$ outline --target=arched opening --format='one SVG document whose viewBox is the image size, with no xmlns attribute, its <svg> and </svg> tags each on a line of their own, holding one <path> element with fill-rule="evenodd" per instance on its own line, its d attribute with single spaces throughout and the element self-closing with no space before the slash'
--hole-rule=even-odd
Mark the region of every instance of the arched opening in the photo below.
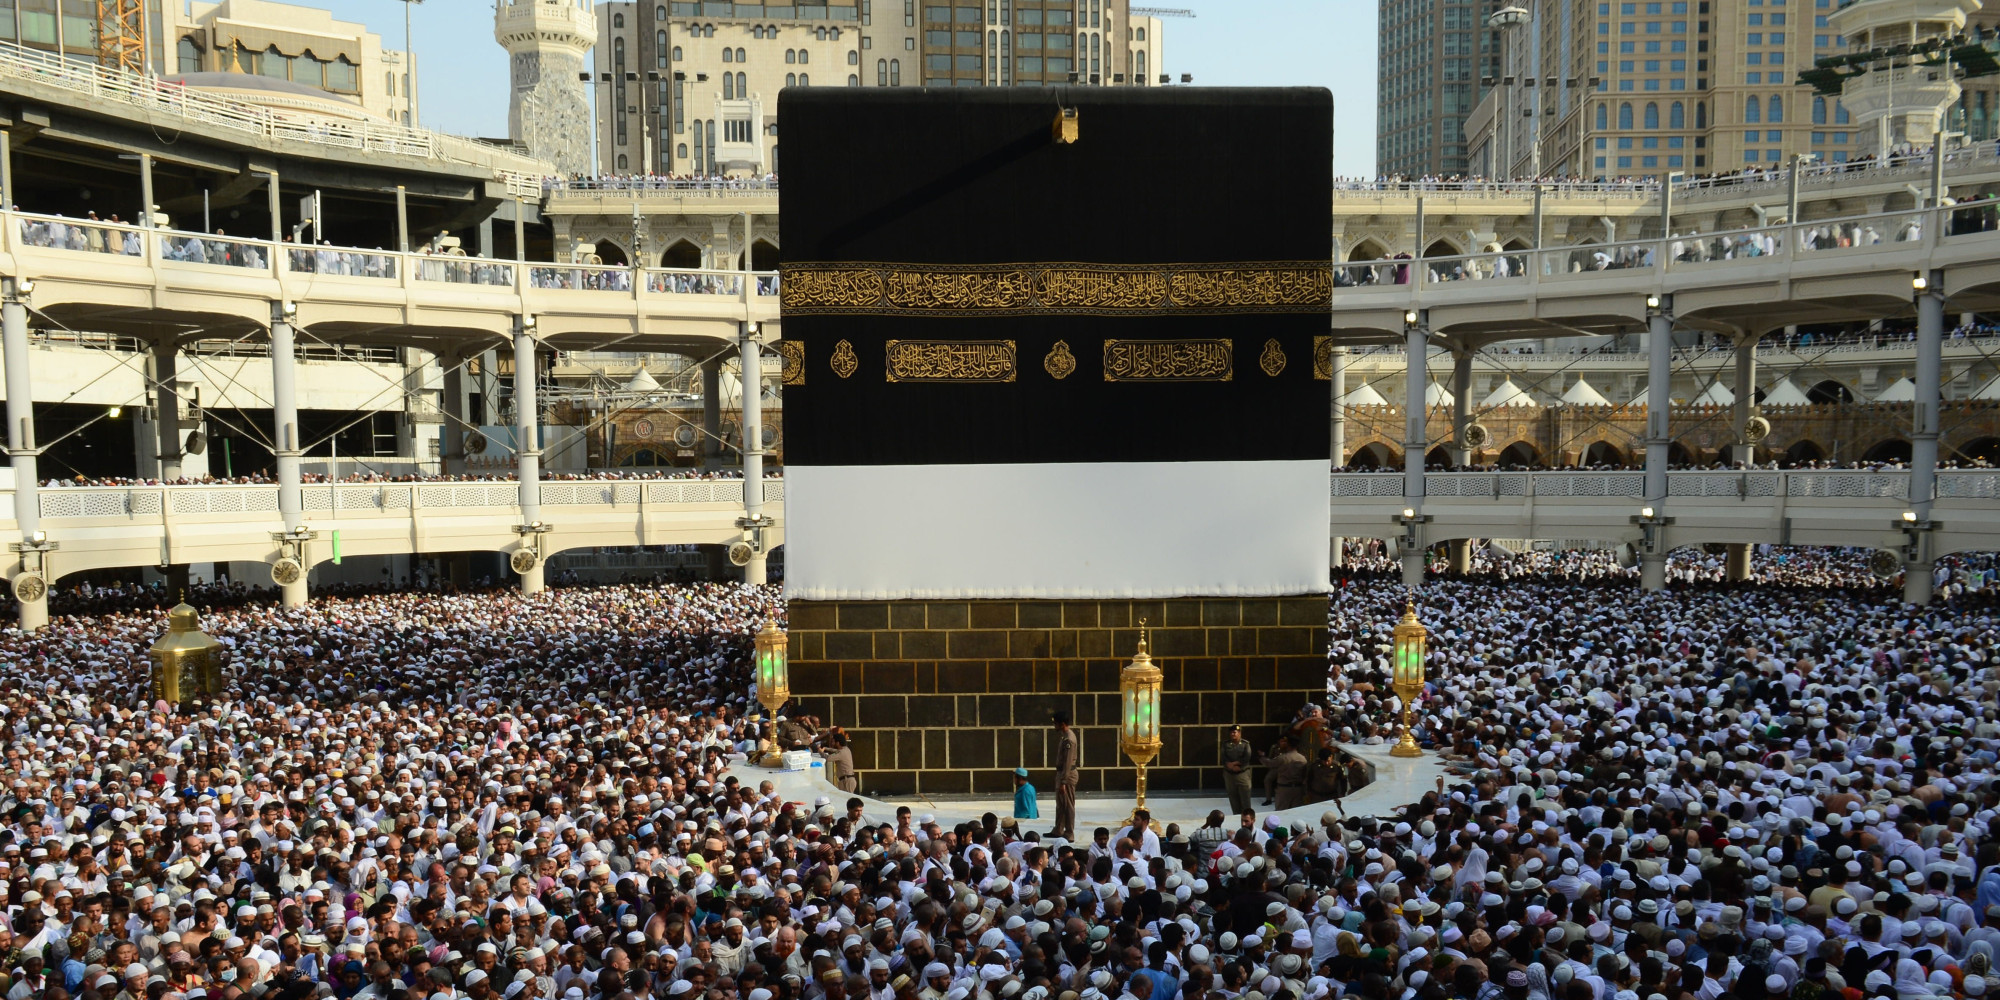
<svg viewBox="0 0 2000 1000">
<path fill-rule="evenodd" d="M 752 261 L 752 270 L 761 271 L 772 271 L 778 269 L 780 258 L 778 248 L 766 241 L 760 239 L 753 244 L 751 257 Z"/>
<path fill-rule="evenodd" d="M 1980 463 L 1989 466 L 2000 466 L 2000 438 L 1988 436 L 1976 439 L 1955 449 L 1960 461 Z"/>
<path fill-rule="evenodd" d="M 1502 467 L 1513 466 L 1528 467 L 1541 465 L 1540 450 L 1527 441 L 1516 441 L 1501 451 L 1496 461 Z"/>
<path fill-rule="evenodd" d="M 1457 256 L 1462 252 L 1448 241 L 1440 239 L 1431 243 L 1425 250 L 1423 256 L 1427 258 L 1437 258 Z"/>
<path fill-rule="evenodd" d="M 1620 448 L 1608 442 L 1599 441 L 1591 444 L 1585 449 L 1580 458 L 1580 464 L 1584 466 L 1600 466 L 1623 467 L 1628 464 L 1627 456 Z"/>
<path fill-rule="evenodd" d="M 1526 251 L 1532 249 L 1531 245 L 1526 240 L 1516 237 L 1507 241 L 1503 246 L 1504 251 L 1511 253 L 1521 251 Z"/>
<path fill-rule="evenodd" d="M 1448 449 L 1442 445 L 1431 449 L 1425 456 L 1426 468 L 1434 470 L 1450 469 L 1453 465 L 1453 457 Z"/>
<path fill-rule="evenodd" d="M 1387 255 L 1386 250 L 1378 243 L 1372 239 L 1365 239 L 1351 249 L 1347 256 L 1347 261 L 1363 261 L 1384 259 Z"/>
<path fill-rule="evenodd" d="M 1814 462 L 1823 461 L 1826 457 L 1826 450 L 1812 440 L 1801 440 L 1794 443 L 1786 449 L 1784 461 L 1788 466 L 1796 466 Z"/>
<path fill-rule="evenodd" d="M 1850 403 L 1854 401 L 1854 394 L 1849 388 L 1837 381 L 1829 379 L 1814 384 L 1807 392 L 1808 399 L 1815 404 L 1829 404 Z"/>
<path fill-rule="evenodd" d="M 1358 469 L 1390 469 L 1400 465 L 1400 459 L 1387 445 L 1380 442 L 1373 442 L 1357 450 L 1349 460 L 1348 467 Z"/>
<path fill-rule="evenodd" d="M 629 266 L 629 259 L 623 247 L 610 240 L 600 240 L 596 245 L 598 255 L 603 264 L 609 266 Z"/>
<path fill-rule="evenodd" d="M 702 253 L 699 247 L 690 241 L 683 239 L 668 247 L 662 256 L 662 267 L 694 269 L 701 267 Z"/>
<path fill-rule="evenodd" d="M 1669 444 L 1668 455 L 1668 462 L 1670 466 L 1691 466 L 1697 463 L 1691 450 L 1677 440 Z"/>
<path fill-rule="evenodd" d="M 1907 462 L 1911 459 L 1912 451 L 1910 442 L 1900 439 L 1889 439 L 1877 443 L 1866 450 L 1861 458 L 1865 462 Z"/>
</svg>

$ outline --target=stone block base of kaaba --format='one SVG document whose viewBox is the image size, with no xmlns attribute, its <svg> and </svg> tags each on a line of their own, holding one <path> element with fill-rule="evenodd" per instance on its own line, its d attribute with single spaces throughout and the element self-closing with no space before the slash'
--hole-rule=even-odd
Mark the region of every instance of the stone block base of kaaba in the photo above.
<svg viewBox="0 0 2000 1000">
<path fill-rule="evenodd" d="M 1131 791 L 1136 772 L 1117 747 L 1118 673 L 1135 651 L 1142 617 L 1150 623 L 1152 654 L 1163 672 L 1163 750 L 1148 772 L 1153 790 L 1222 790 L 1219 750 L 1227 725 L 1239 724 L 1260 752 L 1269 747 L 1306 699 L 1325 701 L 1328 603 L 1324 596 L 1274 598 L 1150 600 L 792 601 L 788 607 L 790 672 L 795 708 L 849 731 L 864 793 L 1005 794 L 1012 791 L 1012 769 L 1025 766 L 1044 795 L 1053 790 L 1054 712 L 1067 709 L 1082 738 L 1082 792 Z"/>
</svg>

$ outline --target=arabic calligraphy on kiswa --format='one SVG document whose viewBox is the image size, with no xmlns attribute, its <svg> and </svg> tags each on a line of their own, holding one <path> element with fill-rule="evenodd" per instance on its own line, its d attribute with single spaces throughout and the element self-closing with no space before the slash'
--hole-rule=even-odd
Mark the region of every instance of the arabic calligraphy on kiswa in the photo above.
<svg viewBox="0 0 2000 1000">
<path fill-rule="evenodd" d="M 922 341 L 888 340 L 885 347 L 886 379 L 890 382 L 1012 382 L 1016 380 L 1016 343 L 1010 340 L 954 341 Z"/>
<path fill-rule="evenodd" d="M 1104 344 L 1103 369 L 1105 381 L 1230 381 L 1233 377 L 1232 340 L 1224 339 L 1151 340 L 1107 339 Z"/>
<path fill-rule="evenodd" d="M 782 272 L 781 299 L 785 312 L 792 315 L 837 314 L 903 315 L 935 313 L 1144 315 L 1148 314 L 1295 313 L 1323 311 L 1331 305 L 1332 281 L 1329 266 L 1316 262 L 1259 262 L 1251 263 L 1118 265 L 1055 263 L 1038 264 L 934 265 L 843 263 L 789 265 Z"/>
</svg>

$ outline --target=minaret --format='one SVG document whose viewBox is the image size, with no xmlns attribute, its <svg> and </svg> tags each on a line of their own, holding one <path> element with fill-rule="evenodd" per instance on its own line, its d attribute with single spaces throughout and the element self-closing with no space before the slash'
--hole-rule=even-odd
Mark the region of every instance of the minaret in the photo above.
<svg viewBox="0 0 2000 1000">
<path fill-rule="evenodd" d="M 511 88 L 508 136 L 524 145 L 531 155 L 551 161 L 561 174 L 592 173 L 591 143 L 593 118 L 589 97 L 587 53 L 596 40 L 596 18 L 587 0 L 502 0 L 496 6 L 495 39 L 509 51 Z"/>
<path fill-rule="evenodd" d="M 1926 147 L 1944 125 L 1946 112 L 1962 94 L 1949 60 L 1929 65 L 1926 57 L 1907 54 L 1910 46 L 1941 42 L 1964 32 L 1968 14 L 1981 8 L 1980 0 L 1860 0 L 1843 5 L 1827 16 L 1829 26 L 1846 35 L 1851 52 L 1880 52 L 1879 60 L 1868 71 L 1844 80 L 1841 100 L 1856 125 L 1861 152 L 1880 153 L 1907 144 Z"/>
</svg>

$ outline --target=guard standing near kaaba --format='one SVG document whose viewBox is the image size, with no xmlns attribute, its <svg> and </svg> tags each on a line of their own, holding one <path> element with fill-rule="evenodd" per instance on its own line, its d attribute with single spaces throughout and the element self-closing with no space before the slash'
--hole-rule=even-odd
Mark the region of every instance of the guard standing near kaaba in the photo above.
<svg viewBox="0 0 2000 1000">
<path fill-rule="evenodd" d="M 854 761 L 853 752 L 844 739 L 834 735 L 828 739 L 828 749 L 825 755 L 825 765 L 828 779 L 840 790 L 851 793 L 859 791 L 858 774 Z"/>
<path fill-rule="evenodd" d="M 1256 762 L 1257 756 L 1253 746 L 1243 738 L 1241 726 L 1231 726 L 1221 750 L 1221 757 L 1225 786 L 1229 799 L 1232 815 L 1240 815 L 1252 809 L 1252 786 L 1249 770 Z"/>
<path fill-rule="evenodd" d="M 1057 731 L 1057 745 L 1055 759 L 1055 769 L 1057 778 L 1056 795 L 1057 802 L 1054 829 L 1050 835 L 1066 840 L 1074 840 L 1076 790 L 1080 779 L 1079 760 L 1079 745 L 1067 712 L 1056 712 L 1053 718 Z"/>
<path fill-rule="evenodd" d="M 1282 810 L 1296 808 L 1304 803 L 1304 786 L 1309 771 L 1305 757 L 1295 749 L 1289 737 L 1281 737 L 1276 754 L 1264 762 L 1270 767 L 1271 783 L 1275 790 L 1275 809 Z"/>
</svg>

